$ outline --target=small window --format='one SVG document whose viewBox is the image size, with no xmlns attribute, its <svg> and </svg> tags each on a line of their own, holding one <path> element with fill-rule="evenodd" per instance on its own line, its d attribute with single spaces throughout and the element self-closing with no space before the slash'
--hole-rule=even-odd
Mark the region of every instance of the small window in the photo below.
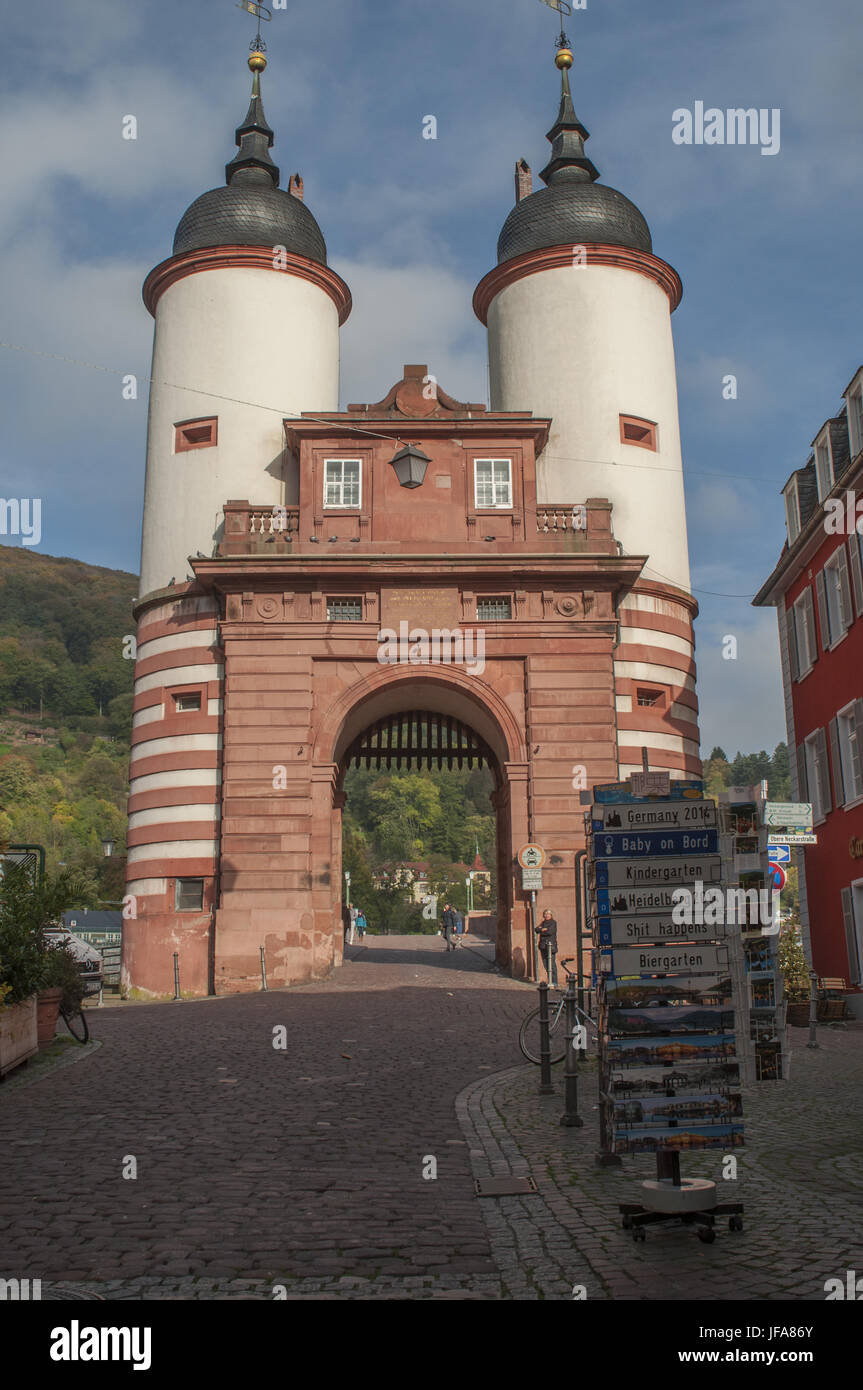
<svg viewBox="0 0 863 1390">
<path fill-rule="evenodd" d="M 863 448 L 863 385 L 851 392 L 848 398 L 848 416 L 851 453 L 853 459 Z"/>
<path fill-rule="evenodd" d="M 356 459 L 327 459 L 325 463 L 324 508 L 344 508 L 359 509 L 361 502 L 361 461 Z"/>
<path fill-rule="evenodd" d="M 643 707 L 658 707 L 664 705 L 664 691 L 642 688 L 637 688 L 637 705 Z"/>
<path fill-rule="evenodd" d="M 216 416 L 211 418 L 184 422 L 175 426 L 175 453 L 215 446 L 218 441 L 218 420 Z"/>
<path fill-rule="evenodd" d="M 783 492 L 785 500 L 787 535 L 789 547 L 795 542 L 800 533 L 801 527 L 798 487 L 798 480 L 796 474 L 789 482 Z"/>
<path fill-rule="evenodd" d="M 813 807 L 813 821 L 818 822 L 826 818 L 833 807 L 830 792 L 825 730 L 820 728 L 804 740 L 804 752 L 809 799 Z"/>
<path fill-rule="evenodd" d="M 815 446 L 815 458 L 818 499 L 822 501 L 832 490 L 834 483 L 834 476 L 831 444 L 829 430 L 825 430 L 819 438 Z"/>
<path fill-rule="evenodd" d="M 344 598 L 327 598 L 327 621 L 336 621 L 359 622 L 363 621 L 363 605 L 361 597 Z"/>
<path fill-rule="evenodd" d="M 476 459 L 474 463 L 475 483 L 475 505 L 477 509 L 485 508 L 512 509 L 512 464 L 510 459 Z"/>
<path fill-rule="evenodd" d="M 620 434 L 621 442 L 645 448 L 657 452 L 657 423 L 635 417 L 620 415 Z"/>
<path fill-rule="evenodd" d="M 814 664 L 818 656 L 815 628 L 814 609 L 811 588 L 807 587 L 794 603 L 791 610 L 793 635 L 796 646 L 798 669 L 798 679 L 807 674 Z"/>
<path fill-rule="evenodd" d="M 477 620 L 484 621 L 502 621 L 512 619 L 512 603 L 509 597 L 496 597 L 477 600 Z"/>
<path fill-rule="evenodd" d="M 201 911 L 203 907 L 203 892 L 204 882 L 203 878 L 184 878 L 176 880 L 175 889 L 175 911 Z"/>
<path fill-rule="evenodd" d="M 201 709 L 201 696 L 200 692 L 176 694 L 173 697 L 175 708 L 175 712 L 179 713 L 188 712 L 199 712 Z"/>
</svg>

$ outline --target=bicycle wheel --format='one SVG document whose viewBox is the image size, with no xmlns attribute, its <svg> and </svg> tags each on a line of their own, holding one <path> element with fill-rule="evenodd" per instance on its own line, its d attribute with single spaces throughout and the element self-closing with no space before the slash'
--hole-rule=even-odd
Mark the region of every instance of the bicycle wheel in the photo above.
<svg viewBox="0 0 863 1390">
<path fill-rule="evenodd" d="M 86 1043 L 89 1039 L 89 1029 L 85 1014 L 81 1008 L 76 1011 L 69 1011 L 61 1010 L 61 1015 L 67 1027 L 74 1038 L 81 1043 Z"/>
<path fill-rule="evenodd" d="M 519 1046 L 526 1059 L 537 1065 L 541 1064 L 539 1011 L 538 1007 L 524 1019 L 519 1031 Z M 565 1027 L 563 1020 L 563 1010 L 550 1012 L 549 1023 L 551 1062 L 555 1064 L 563 1060 L 566 1052 Z"/>
</svg>

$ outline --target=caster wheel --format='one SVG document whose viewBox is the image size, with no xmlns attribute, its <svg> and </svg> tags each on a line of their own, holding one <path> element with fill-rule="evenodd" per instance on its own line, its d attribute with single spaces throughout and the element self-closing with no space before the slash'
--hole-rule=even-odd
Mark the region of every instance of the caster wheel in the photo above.
<svg viewBox="0 0 863 1390">
<path fill-rule="evenodd" d="M 643 1228 L 637 1227 L 633 1231 L 633 1240 L 637 1243 L 644 1243 L 646 1240 L 646 1232 Z"/>
<path fill-rule="evenodd" d="M 739 1232 L 743 1230 L 743 1221 L 742 1217 L 738 1215 L 733 1215 L 729 1220 L 728 1227 L 730 1232 Z"/>
<path fill-rule="evenodd" d="M 699 1227 L 697 1232 L 699 1240 L 708 1244 L 715 1242 L 715 1232 L 712 1227 Z"/>
</svg>

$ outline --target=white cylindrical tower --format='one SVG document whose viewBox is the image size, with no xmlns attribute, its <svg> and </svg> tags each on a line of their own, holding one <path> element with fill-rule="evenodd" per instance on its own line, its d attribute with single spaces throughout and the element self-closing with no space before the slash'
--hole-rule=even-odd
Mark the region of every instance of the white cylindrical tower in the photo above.
<svg viewBox="0 0 863 1390">
<path fill-rule="evenodd" d="M 141 569 L 140 597 L 186 580 L 189 554 L 211 555 L 221 533 L 223 502 L 232 498 L 270 505 L 297 502 L 295 463 L 285 452 L 284 419 L 302 411 L 332 411 L 338 408 L 339 327 L 350 311 L 350 294 L 344 282 L 327 267 L 325 239 L 300 194 L 301 180 L 292 180 L 289 192 L 278 187 L 279 171 L 269 154 L 274 134 L 265 119 L 260 92 L 261 53 L 249 59 L 255 77 L 249 111 L 236 136 L 239 152 L 226 168 L 226 186 L 206 192 L 189 207 L 177 228 L 172 257 L 155 268 L 144 283 L 144 298 L 155 319 Z"/>
<path fill-rule="evenodd" d="M 639 210 L 622 194 L 597 182 L 598 172 L 583 148 L 588 132 L 574 111 L 568 74 L 573 55 L 562 40 L 556 61 L 563 78 L 558 118 L 548 135 L 553 155 L 541 176 L 548 187 L 532 194 L 525 161 L 516 165 L 517 204 L 504 224 L 498 244 L 498 265 L 478 285 L 473 306 L 488 328 L 491 408 L 496 411 L 529 410 L 552 419 L 549 442 L 537 465 L 538 500 L 562 505 L 602 496 L 613 502 L 613 532 L 626 554 L 647 556 L 641 579 L 620 610 L 621 634 L 615 666 L 621 776 L 641 766 L 641 747 L 651 749 L 651 767 L 667 767 L 681 776 L 699 773 L 692 620 L 697 610 L 691 596 L 671 314 L 683 293 L 678 273 L 653 254 L 649 227 Z"/>
<path fill-rule="evenodd" d="M 191 581 L 189 557 L 213 555 L 222 536 L 224 504 L 233 499 L 267 507 L 298 502 L 297 462 L 286 449 L 284 421 L 295 414 L 338 410 L 339 327 L 350 311 L 350 293 L 342 280 L 327 267 L 325 242 L 315 219 L 302 200 L 302 181 L 295 175 L 287 191 L 279 188 L 279 171 L 268 154 L 274 137 L 264 115 L 259 88 L 265 55 L 256 50 L 248 61 L 254 75 L 250 108 L 235 137 L 240 150 L 226 168 L 226 184 L 192 202 L 177 228 L 171 257 L 151 271 L 144 286 L 144 300 L 156 319 L 150 400 L 130 778 L 126 918 L 123 935 L 123 976 L 126 987 L 150 996 L 170 994 L 176 952 L 183 992 L 206 994 L 213 968 L 214 912 L 218 899 L 225 681 L 218 598 Z"/>
</svg>

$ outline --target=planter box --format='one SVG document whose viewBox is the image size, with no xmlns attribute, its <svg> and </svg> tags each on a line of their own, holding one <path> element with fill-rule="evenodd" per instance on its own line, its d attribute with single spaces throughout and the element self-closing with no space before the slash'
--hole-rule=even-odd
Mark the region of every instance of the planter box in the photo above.
<svg viewBox="0 0 863 1390">
<path fill-rule="evenodd" d="M 0 1077 L 27 1060 L 38 1052 L 37 1017 L 37 1001 L 34 995 L 30 1000 L 0 1010 Z"/>
</svg>

